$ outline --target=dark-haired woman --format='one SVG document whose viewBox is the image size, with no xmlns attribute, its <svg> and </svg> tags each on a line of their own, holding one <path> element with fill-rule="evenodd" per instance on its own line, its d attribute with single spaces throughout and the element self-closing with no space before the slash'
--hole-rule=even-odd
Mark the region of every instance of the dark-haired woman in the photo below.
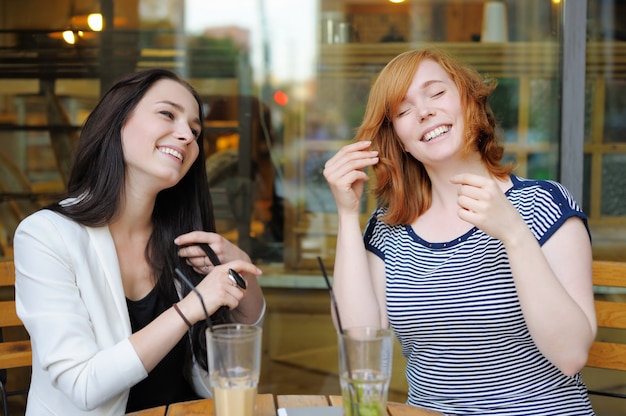
<svg viewBox="0 0 626 416">
<path fill-rule="evenodd" d="M 356 142 L 343 147 L 325 166 L 324 173 L 338 206 L 338 238 L 333 283 L 343 326 L 392 325 L 407 359 L 408 403 L 454 415 L 593 415 L 592 409 L 579 371 L 585 364 L 596 330 L 591 273 L 591 247 L 585 216 L 567 190 L 557 182 L 525 179 L 512 174 L 510 166 L 500 164 L 504 151 L 496 136 L 496 122 L 487 101 L 496 84 L 482 78 L 477 71 L 434 49 L 402 53 L 383 69 L 372 89 Z M 359 220 L 359 204 L 367 178 L 366 168 L 372 168 L 377 182 L 371 188 L 380 203 L 362 235 Z"/>
<path fill-rule="evenodd" d="M 76 151 L 66 197 L 22 220 L 16 231 L 14 241 L 17 311 L 29 333 L 33 349 L 32 377 L 27 404 L 27 415 L 119 415 L 136 410 L 210 395 L 206 375 L 205 315 L 198 297 L 183 283 L 174 271 L 177 267 L 194 283 L 215 323 L 227 320 L 260 325 L 266 304 L 256 278 L 261 272 L 245 253 L 216 233 L 204 163 L 202 128 L 202 103 L 196 92 L 178 76 L 166 70 L 155 69 L 131 74 L 114 85 L 104 96 L 84 124 Z M 229 279 L 228 269 L 234 269 L 247 277 L 247 289 L 240 288 Z M 199 244 L 208 243 L 222 264 L 213 265 Z"/>
</svg>

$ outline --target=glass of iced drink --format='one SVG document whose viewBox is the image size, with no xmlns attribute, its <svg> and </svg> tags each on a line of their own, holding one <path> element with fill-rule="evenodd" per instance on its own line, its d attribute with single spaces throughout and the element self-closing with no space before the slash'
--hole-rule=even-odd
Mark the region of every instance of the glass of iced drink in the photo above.
<svg viewBox="0 0 626 416">
<path fill-rule="evenodd" d="M 222 324 L 207 330 L 207 348 L 208 352 L 210 381 L 216 416 L 254 416 L 255 412 L 257 389 L 260 371 L 262 332 L 261 328 L 255 326 L 242 324 Z"/>
<path fill-rule="evenodd" d="M 362 327 L 345 329 L 338 334 L 339 370 L 344 412 L 344 416 L 385 416 L 388 391 L 391 374 L 393 347 L 393 334 L 392 330 L 370 327 Z"/>
</svg>

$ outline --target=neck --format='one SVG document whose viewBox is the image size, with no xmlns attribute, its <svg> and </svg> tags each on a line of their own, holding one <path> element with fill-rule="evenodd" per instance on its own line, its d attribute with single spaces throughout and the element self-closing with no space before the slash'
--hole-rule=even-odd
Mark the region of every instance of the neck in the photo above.
<svg viewBox="0 0 626 416">
<path fill-rule="evenodd" d="M 150 235 L 153 227 L 152 220 L 152 215 L 154 208 L 156 197 L 148 198 L 144 195 L 137 197 L 129 192 L 121 199 L 120 208 L 117 214 L 109 225 L 112 233 L 123 234 L 126 238 L 135 235 Z"/>
</svg>

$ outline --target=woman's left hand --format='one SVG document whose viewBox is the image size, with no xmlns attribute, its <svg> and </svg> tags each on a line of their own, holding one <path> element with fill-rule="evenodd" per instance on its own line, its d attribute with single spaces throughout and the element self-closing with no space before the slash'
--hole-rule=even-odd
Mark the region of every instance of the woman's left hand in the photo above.
<svg viewBox="0 0 626 416">
<path fill-rule="evenodd" d="M 249 256 L 241 249 L 217 233 L 200 231 L 195 231 L 178 236 L 173 242 L 180 247 L 178 253 L 180 257 L 186 258 L 186 262 L 198 273 L 206 275 L 210 273 L 216 265 L 212 263 L 210 259 L 199 244 L 208 244 L 218 257 L 221 264 L 235 260 L 242 260 L 250 262 Z"/>
<path fill-rule="evenodd" d="M 468 173 L 456 175 L 451 178 L 451 182 L 459 185 L 457 202 L 459 206 L 458 214 L 461 219 L 472 224 L 493 237 L 503 241 L 515 234 L 516 229 L 527 231 L 527 226 L 515 208 L 506 197 L 498 182 L 490 178 Z"/>
</svg>

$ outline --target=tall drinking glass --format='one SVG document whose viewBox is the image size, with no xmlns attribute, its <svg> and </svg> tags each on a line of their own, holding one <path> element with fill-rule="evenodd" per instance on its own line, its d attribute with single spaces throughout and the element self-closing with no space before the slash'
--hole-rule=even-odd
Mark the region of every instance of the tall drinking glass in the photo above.
<svg viewBox="0 0 626 416">
<path fill-rule="evenodd" d="M 261 328 L 255 326 L 242 324 L 224 324 L 215 326 L 206 331 L 210 381 L 216 416 L 254 416 L 256 403 L 257 388 L 259 379 L 261 356 L 262 332 Z"/>
<path fill-rule="evenodd" d="M 389 384 L 391 375 L 393 348 L 393 334 L 392 330 L 368 327 L 346 329 L 338 335 L 339 343 L 339 369 L 344 411 L 344 416 L 385 416 Z"/>
</svg>

